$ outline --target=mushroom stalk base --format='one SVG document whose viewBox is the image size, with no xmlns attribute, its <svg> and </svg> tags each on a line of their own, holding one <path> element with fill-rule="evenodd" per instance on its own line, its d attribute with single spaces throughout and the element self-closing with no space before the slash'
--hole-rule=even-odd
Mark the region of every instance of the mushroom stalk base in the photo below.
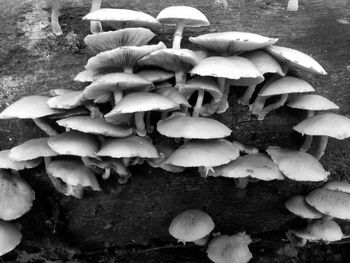
<svg viewBox="0 0 350 263">
<path fill-rule="evenodd" d="M 177 26 L 176 30 L 174 34 L 173 44 L 172 48 L 176 49 L 180 49 L 181 47 L 181 43 L 183 32 L 184 27 L 184 23 L 182 22 L 181 24 L 181 22 L 177 24 Z"/>
<path fill-rule="evenodd" d="M 198 94 L 196 104 L 193 110 L 192 117 L 198 117 L 203 103 L 204 95 L 204 90 L 198 90 Z"/>
<path fill-rule="evenodd" d="M 90 29 L 91 33 L 96 34 L 94 33 L 99 33 L 103 31 L 102 26 L 100 21 L 90 21 Z M 92 0 L 91 5 L 90 13 L 91 12 L 100 9 L 102 0 Z"/>
<path fill-rule="evenodd" d="M 274 103 L 271 104 L 263 108 L 259 114 L 258 115 L 258 120 L 263 120 L 266 115 L 271 111 L 279 108 L 284 105 L 287 100 L 288 96 L 288 94 L 282 94 L 279 100 Z"/>
<path fill-rule="evenodd" d="M 145 112 L 136 112 L 135 115 L 135 120 L 136 132 L 139 136 L 143 137 L 146 136 L 147 132 L 146 133 L 144 118 Z"/>
<path fill-rule="evenodd" d="M 54 136 L 58 134 L 56 130 L 55 130 L 47 123 L 41 118 L 36 118 L 38 119 L 33 119 L 34 123 L 42 130 L 48 135 L 50 136 Z"/>
<path fill-rule="evenodd" d="M 314 156 L 316 159 L 320 159 L 324 154 L 328 141 L 328 136 L 321 136 L 319 144 Z"/>
<path fill-rule="evenodd" d="M 51 0 L 51 25 L 53 33 L 57 36 L 62 35 L 63 33 L 59 23 L 59 14 L 61 3 L 62 0 Z"/>
<path fill-rule="evenodd" d="M 238 101 L 240 104 L 245 105 L 249 105 L 249 103 L 250 99 L 251 99 L 256 87 L 256 85 L 249 85 L 246 90 L 242 97 L 239 98 Z"/>
</svg>

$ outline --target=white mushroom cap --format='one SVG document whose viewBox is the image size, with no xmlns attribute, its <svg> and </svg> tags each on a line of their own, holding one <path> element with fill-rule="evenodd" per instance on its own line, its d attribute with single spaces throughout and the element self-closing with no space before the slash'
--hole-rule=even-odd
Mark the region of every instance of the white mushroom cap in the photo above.
<svg viewBox="0 0 350 263">
<path fill-rule="evenodd" d="M 41 163 L 41 159 L 37 159 L 24 161 L 16 161 L 12 160 L 9 156 L 10 152 L 10 150 L 3 150 L 1 151 L 0 152 L 0 169 L 5 169 L 18 170 L 29 169 L 33 168 L 37 166 Z"/>
<path fill-rule="evenodd" d="M 305 198 L 306 197 L 301 195 L 297 195 L 292 197 L 286 201 L 285 206 L 289 211 L 298 216 L 302 218 L 311 219 L 315 219 L 322 218 L 324 215 L 306 203 Z"/>
<path fill-rule="evenodd" d="M 310 85 L 310 84 L 303 80 L 295 77 L 287 76 L 289 77 L 284 77 L 267 83 L 258 94 L 260 96 L 269 96 L 285 94 L 293 93 L 297 93 L 312 92 L 316 90 Z"/>
<path fill-rule="evenodd" d="M 302 52 L 299 51 L 294 49 L 278 46 L 271 46 L 266 48 L 268 52 L 279 60 L 290 65 L 291 66 L 303 69 L 307 71 L 316 73 L 324 75 L 328 74 L 327 73 L 320 64 L 311 57 Z"/>
<path fill-rule="evenodd" d="M 266 151 L 272 159 L 277 165 L 280 170 L 284 175 L 290 179 L 298 181 L 322 181 L 327 179 L 329 172 L 326 172 L 318 160 L 311 155 L 305 152 L 283 148 L 275 146 L 269 146 Z"/>
<path fill-rule="evenodd" d="M 204 14 L 197 9 L 189 6 L 171 6 L 161 10 L 156 19 L 160 22 L 160 23 L 170 25 L 175 25 L 179 23 L 183 23 L 186 27 L 194 27 L 209 26 L 210 24 L 208 20 Z"/>
<path fill-rule="evenodd" d="M 50 108 L 61 109 L 71 109 L 82 105 L 82 103 L 84 100 L 83 91 L 72 91 L 74 92 L 67 93 L 57 96 L 50 98 L 47 102 Z"/>
<path fill-rule="evenodd" d="M 344 116 L 334 113 L 321 113 L 323 114 L 318 114 L 308 118 L 293 127 L 294 130 L 302 134 L 312 135 L 319 136 L 328 136 L 333 137 L 339 140 L 342 140 L 350 137 L 350 119 Z"/>
<path fill-rule="evenodd" d="M 175 74 L 172 72 L 167 71 L 159 68 L 160 69 L 145 69 L 138 72 L 136 73 L 140 76 L 146 79 L 151 82 L 159 82 L 167 80 L 173 77 L 174 77 Z"/>
<path fill-rule="evenodd" d="M 190 209 L 192 210 L 187 210 L 177 215 L 172 221 L 169 227 L 169 233 L 180 242 L 191 242 L 196 241 L 203 238 L 209 234 L 213 230 L 215 226 L 213 221 L 211 217 L 207 213 L 200 210 L 194 209 Z"/>
<path fill-rule="evenodd" d="M 338 191 L 334 191 L 322 188 L 314 190 L 306 196 L 305 201 L 310 205 L 322 213 L 336 218 L 343 219 L 350 219 L 350 194 Z"/>
<path fill-rule="evenodd" d="M 295 108 L 299 109 L 316 111 L 325 110 L 339 109 L 339 108 L 336 104 L 324 97 L 320 95 L 314 94 L 299 94 L 301 95 L 297 95 L 291 96 L 289 97 L 287 102 L 285 105 L 291 108 Z"/>
<path fill-rule="evenodd" d="M 323 187 L 324 188 L 329 190 L 345 192 L 350 194 L 350 186 L 349 182 L 344 180 L 345 181 L 331 181 L 326 183 Z"/>
<path fill-rule="evenodd" d="M 258 50 L 247 53 L 246 52 L 243 56 L 251 61 L 263 75 L 267 73 L 275 73 L 281 76 L 284 76 L 285 74 L 278 61 L 273 57 L 266 52 L 262 50 Z"/>
<path fill-rule="evenodd" d="M 306 228 L 302 230 L 300 230 L 294 231 L 294 234 L 302 238 L 309 239 L 307 240 L 314 241 L 319 241 L 332 242 L 340 240 L 344 237 L 342 231 L 340 227 L 335 221 L 331 220 L 324 220 L 320 219 L 322 220 L 316 220 L 308 224 Z"/>
<path fill-rule="evenodd" d="M 202 90 L 211 94 L 215 101 L 219 102 L 222 96 L 222 91 L 221 91 L 215 78 L 211 77 L 208 77 L 196 76 L 186 83 L 186 85 L 180 87 L 179 90 L 182 94 L 183 93 L 186 98 L 189 99 L 190 97 L 195 91 Z"/>
<path fill-rule="evenodd" d="M 74 79 L 74 81 L 81 82 L 91 82 L 97 79 L 103 75 L 104 74 L 97 72 L 99 71 L 91 70 L 85 70 L 83 71 L 78 73 Z"/>
<path fill-rule="evenodd" d="M 183 105 L 187 107 L 191 107 L 187 100 L 182 93 L 180 93 L 178 89 L 174 87 L 167 87 L 165 88 L 160 88 L 155 91 L 156 93 L 166 97 L 174 102 L 179 105 Z"/>
<path fill-rule="evenodd" d="M 1 256 L 11 251 L 20 243 L 22 236 L 21 232 L 17 229 L 14 224 L 7 222 L 0 221 L 0 256 Z"/>
</svg>

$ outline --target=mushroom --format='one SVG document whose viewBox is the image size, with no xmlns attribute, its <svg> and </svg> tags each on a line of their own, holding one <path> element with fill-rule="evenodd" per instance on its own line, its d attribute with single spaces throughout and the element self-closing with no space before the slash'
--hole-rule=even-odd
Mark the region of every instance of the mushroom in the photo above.
<svg viewBox="0 0 350 263">
<path fill-rule="evenodd" d="M 345 181 L 331 181 L 326 183 L 323 187 L 324 188 L 329 190 L 345 192 L 350 194 L 350 185 L 348 181 L 344 180 Z"/>
<path fill-rule="evenodd" d="M 37 166 L 41 163 L 41 160 L 39 159 L 35 159 L 23 161 L 16 161 L 12 159 L 9 157 L 10 151 L 11 150 L 4 150 L 0 151 L 0 169 L 9 169 L 14 170 L 16 171 L 25 169 L 29 169 L 33 168 Z"/>
<path fill-rule="evenodd" d="M 63 34 L 61 27 L 59 23 L 59 16 L 61 5 L 62 0 L 50 0 L 51 2 L 51 25 L 53 33 L 57 36 L 59 36 Z"/>
<path fill-rule="evenodd" d="M 202 246 L 206 244 L 208 237 L 210 233 L 215 227 L 214 223 L 210 215 L 203 211 L 196 209 L 191 209 L 183 212 L 177 215 L 172 221 L 169 227 L 169 233 L 180 242 L 184 243 L 189 242 L 193 242 L 198 245 Z"/>
<path fill-rule="evenodd" d="M 293 127 L 294 130 L 302 134 L 313 136 L 321 136 L 319 143 L 317 147 L 316 153 L 314 154 L 315 158 L 320 159 L 324 154 L 328 141 L 328 137 L 332 137 L 341 140 L 345 139 L 350 137 L 350 119 L 342 115 L 334 113 L 321 113 L 308 118 Z"/>
<path fill-rule="evenodd" d="M 91 21 L 90 24 L 90 32 L 94 34 L 99 33 L 103 31 L 101 23 L 98 21 Z M 100 9 L 102 0 L 91 0 L 91 7 L 90 12 L 92 12 Z"/>
<path fill-rule="evenodd" d="M 159 88 L 155 86 L 159 85 L 158 84 L 168 80 L 174 77 L 175 74 L 174 73 L 163 69 L 158 68 L 154 68 L 152 69 L 144 69 L 142 70 L 137 72 L 138 75 L 148 80 L 148 81 L 153 82 L 154 88 Z"/>
<path fill-rule="evenodd" d="M 322 111 L 326 110 L 339 109 L 339 107 L 331 101 L 324 97 L 316 94 L 300 94 L 302 95 L 289 96 L 289 97 L 286 104 L 285 105 L 291 108 L 293 108 L 307 110 L 307 116 L 308 118 L 314 115 L 315 115 L 315 111 Z M 305 135 L 305 138 L 300 150 L 304 151 L 308 151 L 310 149 L 312 142 L 313 137 L 309 135 Z"/>
<path fill-rule="evenodd" d="M 7 253 L 13 250 L 20 242 L 22 238 L 22 235 L 15 225 L 9 222 L 0 221 L 0 256 L 2 256 Z"/>
<path fill-rule="evenodd" d="M 168 25 L 175 25 L 176 27 L 173 40 L 172 48 L 178 49 L 181 47 L 181 43 L 184 27 L 191 27 L 193 28 L 205 26 L 209 26 L 210 24 L 208 20 L 204 14 L 197 9 L 192 7 L 186 6 L 171 6 L 161 10 L 156 19 L 161 23 Z"/>
<path fill-rule="evenodd" d="M 253 257 L 250 251 L 248 246 L 252 241 L 249 235 L 247 235 L 243 232 L 231 236 L 227 235 L 222 235 L 218 236 L 211 240 L 209 244 L 206 252 L 209 259 L 215 263 L 247 263 Z"/>
<path fill-rule="evenodd" d="M 285 206 L 289 211 L 298 216 L 305 219 L 318 219 L 323 217 L 324 215 L 318 211 L 308 204 L 307 204 L 305 200 L 305 196 L 299 195 L 295 195 L 289 199 L 285 202 Z"/>
</svg>

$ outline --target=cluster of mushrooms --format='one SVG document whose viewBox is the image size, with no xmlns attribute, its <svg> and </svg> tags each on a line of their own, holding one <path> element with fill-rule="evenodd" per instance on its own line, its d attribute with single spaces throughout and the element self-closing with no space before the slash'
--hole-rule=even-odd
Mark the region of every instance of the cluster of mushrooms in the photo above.
<svg viewBox="0 0 350 263">
<path fill-rule="evenodd" d="M 297 68 L 318 74 L 326 74 L 325 70 L 309 56 L 297 50 L 274 45 L 279 39 L 243 32 L 229 32 L 211 33 L 189 38 L 190 42 L 200 47 L 197 51 L 181 48 L 182 33 L 185 28 L 202 27 L 211 25 L 205 15 L 195 8 L 186 6 L 172 6 L 162 10 L 156 18 L 142 12 L 124 9 L 96 8 L 82 19 L 91 21 L 91 34 L 83 40 L 94 55 L 88 60 L 84 70 L 76 76 L 75 81 L 86 83 L 84 90 L 54 89 L 50 91 L 51 96 L 34 95 L 21 98 L 0 113 L 0 119 L 31 119 L 46 133 L 48 137 L 32 139 L 11 149 L 0 151 L 1 186 L 10 191 L 7 196 L 15 205 L 26 203 L 19 208 L 5 199 L 0 199 L 0 206 L 5 214 L 15 209 L 15 217 L 0 217 L 4 220 L 14 220 L 29 210 L 34 199 L 34 192 L 18 175 L 9 177 L 10 169 L 14 175 L 19 170 L 32 168 L 44 161 L 46 172 L 54 187 L 62 194 L 79 198 L 83 197 L 84 188 L 89 187 L 95 191 L 101 191 L 96 175 L 106 179 L 112 174 L 118 175 L 118 183 L 126 184 L 131 175 L 128 167 L 146 162 L 153 167 L 179 173 L 189 167 L 196 167 L 201 176 L 220 176 L 234 178 L 238 188 L 246 188 L 248 181 L 265 180 L 325 181 L 329 175 L 318 160 L 324 153 L 328 136 L 343 139 L 350 137 L 350 118 L 334 113 L 315 113 L 315 111 L 338 109 L 337 105 L 320 95 L 308 94 L 315 89 L 303 79 L 286 75 L 289 68 Z M 271 111 L 284 105 L 308 111 L 308 118 L 293 128 L 306 136 L 300 151 L 273 146 L 263 151 L 224 138 L 230 136 L 231 129 L 209 116 L 224 113 L 228 108 L 228 97 L 230 88 L 246 86 L 246 93 L 238 100 L 241 104 L 249 106 L 250 111 L 261 121 Z M 252 257 L 247 246 L 251 241 L 248 235 L 243 233 L 231 237 L 225 235 L 216 238 L 209 244 L 208 255 L 215 263 L 246 262 Z M 203 239 L 215 226 L 208 215 L 197 209 L 174 220 L 169 232 L 183 242 Z M 176 26 L 171 49 L 163 43 L 147 45 L 155 35 L 149 28 L 157 30 L 162 25 Z M 20 240 L 20 233 L 9 223 L 1 222 L 1 235 L 14 235 L 16 240 L 4 253 L 14 248 Z M 183 232 L 186 236 L 197 220 L 197 215 L 205 217 L 199 220 L 199 232 L 206 232 L 204 236 L 191 240 L 178 236 L 176 232 Z M 226 246 L 243 251 L 243 256 L 239 256 L 234 252 L 227 252 L 238 260 L 218 258 L 216 248 Z M 312 144 L 312 136 L 322 136 L 317 153 L 313 156 L 307 152 Z M 179 230 L 176 221 L 190 224 Z M 118 30 L 101 32 L 104 25 Z M 274 103 L 269 103 L 271 97 Z"/>
</svg>

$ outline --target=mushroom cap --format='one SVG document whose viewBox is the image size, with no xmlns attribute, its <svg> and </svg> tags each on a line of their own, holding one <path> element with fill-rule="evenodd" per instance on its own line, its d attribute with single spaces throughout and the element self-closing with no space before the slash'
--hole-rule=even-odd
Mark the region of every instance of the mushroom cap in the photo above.
<svg viewBox="0 0 350 263">
<path fill-rule="evenodd" d="M 277 165 L 280 170 L 284 175 L 290 179 L 297 181 L 322 181 L 327 179 L 329 172 L 326 172 L 318 160 L 311 155 L 305 152 L 283 148 L 276 146 L 269 146 L 266 151 L 268 154 Z"/>
<path fill-rule="evenodd" d="M 173 77 L 174 77 L 175 74 L 172 72 L 167 71 L 159 68 L 160 69 L 145 69 L 138 72 L 136 73 L 140 76 L 146 79 L 151 82 L 159 82 L 167 80 Z"/>
<path fill-rule="evenodd" d="M 12 159 L 16 161 L 25 161 L 30 160 L 41 157 L 48 157 L 57 156 L 58 154 L 50 148 L 48 144 L 48 139 L 49 141 L 50 137 L 47 137 L 43 138 L 38 138 L 29 140 L 11 149 L 9 156 Z"/>
<path fill-rule="evenodd" d="M 306 196 L 305 201 L 310 205 L 322 213 L 336 218 L 343 219 L 350 219 L 350 194 L 338 191 L 334 191 L 322 188 L 314 190 Z"/>
<path fill-rule="evenodd" d="M 64 94 L 50 98 L 47 102 L 50 108 L 61 109 L 70 109 L 75 108 L 82 105 L 82 103 L 84 99 L 83 91 L 72 91 L 74 92 Z"/>
<path fill-rule="evenodd" d="M 114 49 L 123 46 L 139 46 L 146 45 L 155 35 L 151 30 L 144 28 L 139 27 L 137 28 L 128 28 L 116 30 L 117 31 L 102 32 L 86 36 L 84 40 L 85 44 L 94 52 L 96 53 Z"/>
<path fill-rule="evenodd" d="M 204 77 L 200 76 L 196 76 L 186 83 L 186 85 L 180 87 L 179 90 L 182 94 L 183 93 L 186 98 L 189 99 L 190 97 L 195 91 L 202 90 L 211 94 L 211 95 L 215 100 L 219 102 L 222 96 L 222 93 L 215 78 L 207 76 Z"/>
<path fill-rule="evenodd" d="M 182 93 L 180 93 L 178 89 L 174 87 L 169 87 L 167 88 L 161 88 L 156 90 L 155 92 L 160 95 L 164 96 L 173 101 L 177 104 L 179 105 L 183 105 L 189 107 L 191 107 L 187 100 Z"/>
<path fill-rule="evenodd" d="M 225 235 L 221 235 L 214 238 L 210 241 L 207 250 L 207 257 L 215 263 L 246 263 L 253 257 L 248 247 L 248 246 L 252 241 L 249 236 L 244 233 L 240 233 L 231 236 Z"/>
<path fill-rule="evenodd" d="M 20 243 L 22 236 L 21 232 L 19 231 L 15 225 L 9 222 L 0 221 L 0 256 L 1 256 L 11 251 Z"/>
<path fill-rule="evenodd" d="M 49 116 L 48 119 L 52 119 L 54 120 L 71 117 L 74 116 L 79 116 L 86 115 L 90 114 L 90 110 L 89 112 L 85 107 L 80 106 L 80 107 L 75 108 L 67 110 L 63 110 L 63 111 L 57 114 Z"/>
<path fill-rule="evenodd" d="M 164 96 L 155 93 L 145 92 L 135 92 L 126 95 L 112 110 L 112 111 L 105 115 L 107 117 L 115 114 L 126 113 L 143 112 L 155 110 L 174 110 L 179 108 L 178 104 Z"/>
<path fill-rule="evenodd" d="M 97 154 L 99 156 L 107 156 L 115 158 L 130 158 L 134 157 L 153 158 L 158 158 L 159 156 L 157 150 L 153 144 L 144 138 L 133 135 L 125 138 L 115 139 L 109 139 L 104 142 L 100 150 Z"/>
<path fill-rule="evenodd" d="M 61 89 L 51 89 L 49 92 L 51 96 L 58 96 L 70 93 L 76 91 L 71 89 L 59 88 Z"/>
<path fill-rule="evenodd" d="M 93 99 L 104 94 L 109 94 L 114 91 L 121 91 L 133 89 L 138 90 L 144 90 L 152 86 L 152 82 L 136 74 L 130 73 L 126 73 L 119 72 L 113 73 L 106 74 L 94 81 L 84 89 L 84 98 L 89 99 Z"/>
<path fill-rule="evenodd" d="M 161 10 L 156 19 L 157 19 L 160 23 L 168 25 L 175 25 L 179 23 L 183 23 L 186 27 L 197 27 L 208 26 L 211 24 L 210 23 L 204 14 L 197 9 L 189 6 L 171 6 L 165 8 Z"/>
<path fill-rule="evenodd" d="M 334 103 L 328 99 L 320 95 L 314 94 L 300 94 L 288 97 L 288 101 L 285 105 L 291 108 L 316 111 L 325 110 L 339 109 L 339 106 L 338 106 Z"/>
<path fill-rule="evenodd" d="M 278 46 L 270 46 L 266 48 L 268 52 L 279 60 L 293 67 L 303 69 L 310 72 L 317 73 L 322 75 L 326 75 L 327 73 L 320 64 L 311 57 L 308 55 L 304 53 L 294 49 Z"/>
<path fill-rule="evenodd" d="M 35 193 L 33 190 L 21 177 L 17 176 L 11 175 L 7 172 L 3 170 L 0 170 L 0 218 L 7 221 L 16 219 L 20 217 L 29 211 L 35 198 Z"/>
<path fill-rule="evenodd" d="M 199 55 L 195 52 L 191 50 L 187 49 L 179 49 L 170 48 L 166 49 L 160 49 L 155 51 L 140 59 L 139 64 L 142 65 L 152 65 L 160 67 L 174 72 L 183 71 L 188 71 L 200 62 L 203 57 Z"/>
<path fill-rule="evenodd" d="M 133 67 L 140 59 L 156 50 L 167 48 L 166 47 L 163 42 L 160 42 L 156 45 L 132 46 L 125 46 L 102 52 L 93 57 L 89 59 L 85 67 L 88 70 L 100 70 L 104 68 L 113 67 L 119 68 L 128 67 Z"/>
<path fill-rule="evenodd" d="M 193 117 L 176 114 L 165 119 L 161 120 L 157 123 L 157 129 L 159 133 L 168 137 L 175 138 L 200 139 L 213 139 L 222 138 L 226 137 L 230 135 L 232 131 L 228 127 L 216 120 L 208 118 L 198 117 Z"/>
<path fill-rule="evenodd" d="M 191 71 L 192 74 L 196 74 L 202 76 L 210 76 L 231 79 L 252 78 L 256 79 L 259 84 L 264 78 L 252 62 L 245 58 L 236 56 L 230 57 L 225 57 L 211 56 L 213 57 L 208 57 L 200 61 Z"/>
<path fill-rule="evenodd" d="M 183 212 L 177 215 L 172 221 L 169 227 L 169 233 L 180 242 L 191 242 L 196 241 L 205 237 L 213 230 L 215 226 L 213 221 L 209 214 L 203 211 L 195 209 L 191 209 Z"/>
<path fill-rule="evenodd" d="M 89 13 L 83 17 L 83 20 L 97 21 L 108 22 L 109 25 L 115 28 L 119 28 L 121 25 L 121 23 L 125 23 L 127 27 L 138 26 L 158 26 L 159 22 L 153 17 L 143 12 L 126 9 L 101 8 L 101 9 L 96 10 Z"/>
<path fill-rule="evenodd" d="M 350 194 L 350 186 L 349 182 L 344 180 L 345 181 L 331 181 L 326 183 L 323 187 L 324 188 L 329 190 L 345 192 Z"/>
<path fill-rule="evenodd" d="M 52 176 L 56 178 L 60 178 L 65 183 L 73 186 L 77 186 L 90 187 L 96 191 L 101 191 L 100 187 L 94 173 L 80 161 L 66 160 L 55 160 L 50 163 L 47 170 Z"/>
<path fill-rule="evenodd" d="M 20 99 L 15 102 L 9 106 L 3 111 L 0 114 L 0 119 L 10 119 L 14 118 L 27 119 L 33 119 L 55 114 L 60 112 L 54 109 L 49 108 L 47 102 L 51 97 L 32 95 L 34 96 L 27 96 Z"/>
<path fill-rule="evenodd" d="M 97 72 L 99 71 L 91 70 L 85 70 L 83 71 L 78 73 L 74 79 L 74 81 L 83 82 L 91 82 L 97 79 L 103 75 L 104 74 Z"/>
<path fill-rule="evenodd" d="M 99 149 L 99 144 L 93 135 L 89 134 L 82 133 L 77 131 L 70 131 L 68 132 L 62 133 L 52 137 L 48 141 L 48 145 L 56 152 L 63 155 L 71 155 L 83 157 L 95 157 L 96 153 Z"/>
<path fill-rule="evenodd" d="M 305 198 L 306 197 L 301 195 L 297 195 L 292 197 L 285 202 L 285 206 L 289 211 L 298 216 L 302 218 L 309 219 L 315 219 L 322 218 L 324 215 L 306 203 Z"/>
<path fill-rule="evenodd" d="M 342 140 L 350 137 L 350 119 L 342 115 L 334 113 L 321 113 L 323 114 L 318 114 L 308 118 L 293 127 L 294 130 L 302 134 L 312 135 L 319 136 L 328 136 L 333 137 L 339 140 Z"/>
<path fill-rule="evenodd" d="M 293 233 L 301 238 L 305 238 L 311 241 L 319 241 L 332 242 L 340 240 L 344 237 L 342 231 L 340 227 L 335 221 L 331 220 L 325 220 L 319 219 L 321 220 L 316 220 L 308 224 L 305 229 L 296 231 Z"/>
<path fill-rule="evenodd" d="M 227 177 L 232 178 L 239 178 L 250 177 L 255 178 L 266 181 L 275 180 L 284 180 L 285 178 L 279 170 L 275 163 L 265 154 L 259 153 L 257 154 L 252 154 L 238 157 L 237 159 L 227 164 L 215 168 L 215 174 L 219 176 Z"/>
<path fill-rule="evenodd" d="M 225 164 L 231 161 L 236 159 L 239 155 L 239 150 L 230 142 L 224 139 L 215 139 L 213 140 L 197 141 L 197 140 L 188 142 L 183 145 L 179 148 L 167 159 L 166 163 L 182 167 L 213 167 Z"/>
<path fill-rule="evenodd" d="M 1 151 L 0 152 L 0 169 L 5 169 L 18 170 L 29 169 L 33 168 L 37 166 L 41 163 L 41 159 L 36 159 L 24 161 L 16 161 L 12 160 L 9 156 L 10 152 L 10 150 L 3 150 Z"/>
<path fill-rule="evenodd" d="M 266 84 L 259 93 L 258 95 L 261 96 L 271 96 L 284 94 L 295 93 L 313 92 L 315 90 L 310 84 L 303 80 L 295 77 L 287 76 L 288 77 L 283 77 L 273 81 Z"/>
<path fill-rule="evenodd" d="M 223 32 L 211 33 L 189 38 L 189 41 L 193 43 L 201 46 L 207 49 L 212 50 L 218 53 L 227 55 L 231 55 L 242 52 L 249 51 L 262 48 L 267 47 L 277 42 L 279 38 L 270 38 L 253 33 L 245 32 L 240 32 L 231 31 L 227 32 Z"/>
<path fill-rule="evenodd" d="M 267 73 L 275 73 L 281 76 L 284 76 L 285 74 L 278 61 L 272 56 L 268 53 L 262 50 L 257 50 L 247 53 L 246 52 L 243 56 L 251 61 L 261 73 L 263 75 Z"/>
</svg>

